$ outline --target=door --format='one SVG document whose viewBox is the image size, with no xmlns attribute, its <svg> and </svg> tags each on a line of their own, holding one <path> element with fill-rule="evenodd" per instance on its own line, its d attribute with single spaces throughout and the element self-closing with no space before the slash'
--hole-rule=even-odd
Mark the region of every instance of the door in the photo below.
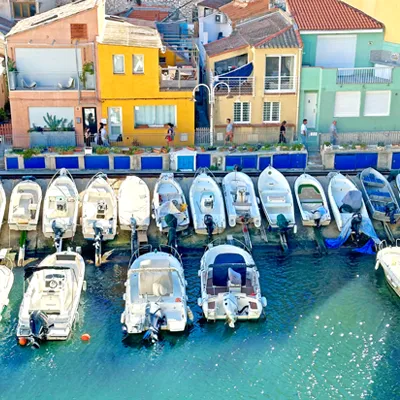
<svg viewBox="0 0 400 400">
<path fill-rule="evenodd" d="M 97 119 L 96 108 L 94 107 L 84 107 L 82 111 L 83 111 L 83 118 L 84 134 L 88 128 L 89 129 L 91 134 L 91 142 L 95 141 L 94 140 L 95 135 L 97 131 Z"/>
<path fill-rule="evenodd" d="M 313 92 L 311 93 L 305 93 L 305 98 L 304 96 L 305 101 L 304 112 L 304 119 L 307 119 L 308 121 L 307 127 L 308 129 L 317 127 L 316 126 L 317 104 L 317 93 Z"/>
</svg>

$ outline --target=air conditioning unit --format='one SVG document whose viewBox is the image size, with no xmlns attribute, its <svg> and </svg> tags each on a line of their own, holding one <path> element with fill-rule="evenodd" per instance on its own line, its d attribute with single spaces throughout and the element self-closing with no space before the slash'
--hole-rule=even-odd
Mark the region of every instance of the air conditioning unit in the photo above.
<svg viewBox="0 0 400 400">
<path fill-rule="evenodd" d="M 225 15 L 223 14 L 218 13 L 216 14 L 215 15 L 215 21 L 216 23 L 220 23 L 221 24 L 226 22 L 225 17 Z"/>
</svg>

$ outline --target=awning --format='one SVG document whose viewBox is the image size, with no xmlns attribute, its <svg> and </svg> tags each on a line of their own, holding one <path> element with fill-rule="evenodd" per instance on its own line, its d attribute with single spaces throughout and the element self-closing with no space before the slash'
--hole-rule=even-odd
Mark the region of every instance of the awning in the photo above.
<svg viewBox="0 0 400 400">
<path fill-rule="evenodd" d="M 222 80 L 220 81 L 226 80 L 221 78 L 243 78 L 248 77 L 252 74 L 253 70 L 253 66 L 252 62 L 249 63 L 228 72 L 217 76 L 215 80 Z"/>
</svg>

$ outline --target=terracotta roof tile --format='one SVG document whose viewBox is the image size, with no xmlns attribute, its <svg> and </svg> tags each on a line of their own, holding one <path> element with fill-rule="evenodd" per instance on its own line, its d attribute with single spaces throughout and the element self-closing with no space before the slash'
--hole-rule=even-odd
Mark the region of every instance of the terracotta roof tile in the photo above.
<svg viewBox="0 0 400 400">
<path fill-rule="evenodd" d="M 129 13 L 125 13 L 124 17 L 133 18 L 151 21 L 156 21 L 160 22 L 170 15 L 170 9 L 164 6 L 160 6 L 150 7 L 142 6 L 140 7 L 132 8 Z"/>
<path fill-rule="evenodd" d="M 233 0 L 203 0 L 196 5 L 214 9 L 218 9 L 226 4 L 230 3 Z"/>
<path fill-rule="evenodd" d="M 230 20 L 234 23 L 265 14 L 266 11 L 269 10 L 269 0 L 253 0 L 245 1 L 235 0 L 219 8 L 220 11 L 227 15 Z"/>
<path fill-rule="evenodd" d="M 383 25 L 378 21 L 359 10 L 339 0 L 286 0 L 287 8 L 289 12 L 295 20 L 300 30 L 355 30 L 378 29 L 382 29 Z"/>
</svg>

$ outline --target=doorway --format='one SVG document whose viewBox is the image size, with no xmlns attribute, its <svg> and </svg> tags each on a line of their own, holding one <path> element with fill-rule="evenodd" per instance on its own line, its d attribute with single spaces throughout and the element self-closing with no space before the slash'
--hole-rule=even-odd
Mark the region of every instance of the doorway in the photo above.
<svg viewBox="0 0 400 400">
<path fill-rule="evenodd" d="M 308 128 L 316 128 L 317 106 L 317 93 L 315 92 L 307 92 L 309 93 L 305 93 L 304 98 L 304 114 L 303 118 L 308 120 L 308 125 L 307 123 Z"/>
<path fill-rule="evenodd" d="M 83 110 L 83 125 L 84 129 L 83 131 L 85 136 L 85 134 L 88 128 L 90 132 L 90 142 L 87 142 L 85 137 L 84 137 L 86 145 L 90 146 L 90 143 L 94 142 L 97 131 L 97 117 L 96 108 L 94 107 L 84 107 Z"/>
</svg>

